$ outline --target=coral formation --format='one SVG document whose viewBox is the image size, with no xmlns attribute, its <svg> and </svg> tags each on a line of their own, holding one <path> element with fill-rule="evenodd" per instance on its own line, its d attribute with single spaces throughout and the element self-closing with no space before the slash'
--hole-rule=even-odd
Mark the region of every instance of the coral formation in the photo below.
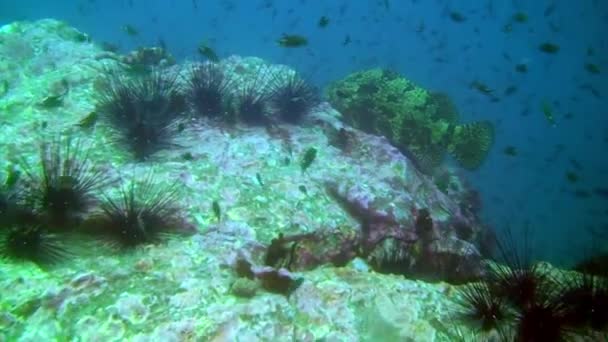
<svg viewBox="0 0 608 342">
<path fill-rule="evenodd" d="M 345 121 L 354 127 L 370 133 L 384 136 L 404 153 L 413 156 L 423 171 L 430 171 L 440 164 L 446 153 L 453 155 L 462 167 L 469 169 L 474 169 L 480 166 L 492 145 L 494 133 L 490 122 L 479 122 L 459 124 L 457 111 L 446 95 L 431 93 L 393 72 L 380 69 L 372 69 L 366 71 L 356 72 L 329 86 L 327 92 L 330 103 L 343 114 Z"/>
</svg>

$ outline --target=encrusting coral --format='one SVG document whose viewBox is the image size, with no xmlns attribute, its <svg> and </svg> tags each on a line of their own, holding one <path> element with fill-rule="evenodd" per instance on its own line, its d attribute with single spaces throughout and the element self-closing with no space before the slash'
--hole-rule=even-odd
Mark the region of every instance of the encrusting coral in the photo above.
<svg viewBox="0 0 608 342">
<path fill-rule="evenodd" d="M 405 154 L 413 157 L 422 171 L 430 171 L 440 164 L 446 154 L 452 155 L 465 169 L 475 169 L 481 165 L 492 145 L 494 133 L 491 123 L 485 121 L 462 124 L 458 124 L 458 113 L 447 96 L 440 93 L 431 93 L 393 72 L 380 69 L 373 69 L 354 73 L 328 87 L 327 92 L 329 102 L 342 113 L 347 123 L 368 133 L 384 136 Z"/>
</svg>

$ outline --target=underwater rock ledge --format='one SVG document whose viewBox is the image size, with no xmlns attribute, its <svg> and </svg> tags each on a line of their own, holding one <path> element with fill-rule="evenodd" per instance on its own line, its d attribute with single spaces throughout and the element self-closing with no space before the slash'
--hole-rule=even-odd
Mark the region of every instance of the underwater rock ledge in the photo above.
<svg viewBox="0 0 608 342">
<path fill-rule="evenodd" d="M 58 21 L 48 19 L 30 23 L 14 23 L 0 28 L 0 73 L 8 88 L 0 97 L 1 136 L 0 179 L 6 179 L 21 159 L 35 166 L 39 160 L 38 142 L 50 136 L 71 134 L 92 144 L 88 159 L 114 179 L 127 181 L 144 177 L 153 169 L 155 181 L 179 185 L 177 200 L 191 234 L 144 245 L 129 252 L 116 252 L 95 240 L 74 242 L 85 245 L 77 256 L 47 269 L 6 259 L 0 260 L 0 336 L 7 340 L 95 339 L 100 340 L 229 340 L 237 336 L 244 340 L 343 340 L 356 341 L 391 335 L 397 339 L 438 340 L 437 320 L 448 322 L 454 287 L 446 282 L 461 283 L 481 276 L 483 259 L 478 251 L 486 233 L 469 190 L 454 171 L 445 169 L 446 187 L 439 187 L 436 179 L 422 173 L 386 139 L 358 131 L 339 122 L 341 115 L 325 102 L 318 104 L 298 125 L 278 124 L 273 126 L 227 125 L 208 118 L 187 120 L 171 147 L 162 149 L 142 161 L 136 161 L 116 139 L 112 125 L 102 119 L 87 124 L 99 101 L 99 88 L 107 70 L 139 71 L 130 67 L 138 54 L 124 56 L 102 49 L 86 35 Z M 234 94 L 275 74 L 288 78 L 295 72 L 283 65 L 269 65 L 260 58 L 232 56 L 217 64 L 234 81 Z M 242 258 L 278 278 L 293 277 L 297 282 L 288 296 L 269 292 L 255 280 L 239 287 L 249 298 L 233 295 L 234 287 L 239 278 L 234 265 Z M 185 86 L 187 67 L 172 64 L 169 58 L 144 58 L 155 62 L 164 74 L 176 74 L 179 87 Z M 317 152 L 305 168 L 301 163 L 312 147 Z M 276 258 L 265 260 L 273 246 L 278 250 Z"/>
</svg>

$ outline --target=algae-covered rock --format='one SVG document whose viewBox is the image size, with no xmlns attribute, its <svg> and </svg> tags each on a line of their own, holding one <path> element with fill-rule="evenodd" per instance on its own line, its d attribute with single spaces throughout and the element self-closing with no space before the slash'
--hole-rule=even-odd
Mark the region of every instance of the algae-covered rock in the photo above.
<svg viewBox="0 0 608 342">
<path fill-rule="evenodd" d="M 493 128 L 489 122 L 477 122 L 465 124 L 458 124 L 458 112 L 446 94 L 429 92 L 396 73 L 378 68 L 354 73 L 341 80 L 334 83 L 328 88 L 327 93 L 330 103 L 343 114 L 345 122 L 355 127 L 370 133 L 384 136 L 404 153 L 413 156 L 423 171 L 429 171 L 439 165 L 448 152 L 465 168 L 472 169 L 479 167 L 485 158 L 492 144 L 493 138 Z"/>
</svg>

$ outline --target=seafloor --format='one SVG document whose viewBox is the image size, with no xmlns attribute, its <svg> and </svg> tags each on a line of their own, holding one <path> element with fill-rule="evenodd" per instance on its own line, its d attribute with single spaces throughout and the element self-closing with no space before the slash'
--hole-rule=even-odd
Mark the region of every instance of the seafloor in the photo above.
<svg viewBox="0 0 608 342">
<path fill-rule="evenodd" d="M 150 161 L 136 162 L 114 141 L 112 129 L 102 120 L 91 129 L 81 129 L 75 125 L 95 109 L 97 83 L 103 73 L 126 59 L 102 49 L 86 35 L 52 19 L 30 23 L 16 23 L 0 28 L 0 133 L 1 173 L 21 159 L 36 165 L 40 140 L 59 133 L 70 132 L 92 145 L 90 160 L 117 179 L 128 179 L 154 169 L 159 182 L 179 181 L 179 205 L 192 232 L 126 252 L 103 248 L 91 241 L 88 250 L 50 268 L 9 260 L 0 260 L 0 341 L 125 341 L 448 341 L 447 331 L 454 330 L 452 317 L 457 287 L 441 281 L 427 282 L 375 271 L 370 263 L 339 243 L 360 232 L 363 217 L 369 214 L 367 242 L 380 244 L 381 234 L 397 239 L 406 235 L 398 232 L 416 224 L 416 210 L 428 209 L 436 227 L 443 232 L 437 258 L 453 254 L 466 260 L 471 243 L 455 234 L 450 222 L 466 222 L 477 235 L 482 228 L 475 215 L 462 208 L 468 191 L 456 172 L 447 171 L 451 191 L 441 192 L 430 178 L 416 171 L 411 162 L 382 139 L 349 129 L 354 142 L 347 152 L 331 136 L 342 127 L 339 113 L 323 102 L 303 125 L 282 125 L 277 133 L 261 127 L 226 127 L 199 120 L 191 122 L 177 138 L 176 147 L 157 152 Z M 321 242 L 287 274 L 302 283 L 288 295 L 265 290 L 258 282 L 240 280 L 234 265 L 240 257 L 254 263 L 279 233 L 289 236 L 318 237 Z M 233 56 L 221 61 L 221 68 L 246 84 L 264 60 Z M 310 146 L 318 150 L 315 161 L 303 173 L 299 160 Z M 62 104 L 47 105 L 44 100 L 62 93 Z M 219 223 L 211 207 L 216 200 L 222 211 Z M 274 72 L 294 72 L 285 66 L 273 65 Z M 354 256 L 340 265 L 338 254 Z M 184 72 L 188 67 L 175 65 L 171 72 Z M 303 256 L 311 240 L 301 243 Z M 322 241 L 335 233 L 338 241 Z"/>
</svg>

